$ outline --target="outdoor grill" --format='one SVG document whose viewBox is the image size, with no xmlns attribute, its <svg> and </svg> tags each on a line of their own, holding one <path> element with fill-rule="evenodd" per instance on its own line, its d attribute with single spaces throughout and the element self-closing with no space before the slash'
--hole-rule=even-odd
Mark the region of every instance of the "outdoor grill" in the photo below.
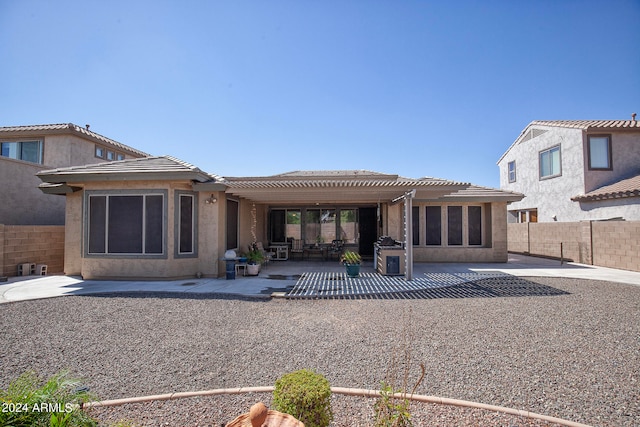
<svg viewBox="0 0 640 427">
<path fill-rule="evenodd" d="M 375 260 L 377 272 L 384 275 L 402 275 L 405 273 L 404 252 L 404 245 L 388 236 L 383 236 L 378 239 L 374 245 Z"/>
</svg>

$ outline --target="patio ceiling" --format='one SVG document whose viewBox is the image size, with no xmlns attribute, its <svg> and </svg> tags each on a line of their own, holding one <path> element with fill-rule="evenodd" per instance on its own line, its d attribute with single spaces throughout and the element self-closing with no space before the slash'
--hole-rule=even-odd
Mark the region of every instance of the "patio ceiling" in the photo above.
<svg viewBox="0 0 640 427">
<path fill-rule="evenodd" d="M 431 199 L 438 198 L 466 187 L 468 184 L 456 183 L 438 180 L 405 180 L 401 181 L 397 179 L 373 180 L 259 180 L 252 179 L 244 181 L 228 180 L 226 193 L 235 196 L 245 198 L 254 202 L 273 205 L 278 204 L 326 204 L 330 203 L 351 204 L 367 204 L 392 201 L 412 189 L 417 189 L 416 198 Z"/>
</svg>

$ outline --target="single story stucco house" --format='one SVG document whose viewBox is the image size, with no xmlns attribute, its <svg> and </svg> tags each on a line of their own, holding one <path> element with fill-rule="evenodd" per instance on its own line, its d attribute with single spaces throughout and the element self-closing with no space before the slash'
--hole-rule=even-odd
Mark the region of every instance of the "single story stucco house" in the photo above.
<svg viewBox="0 0 640 427">
<path fill-rule="evenodd" d="M 522 194 L 434 178 L 415 179 L 361 170 L 331 171 L 299 171 L 264 177 L 222 177 L 207 173 L 194 166 L 169 156 L 158 156 L 41 171 L 37 175 L 44 182 L 39 186 L 44 193 L 66 196 L 65 275 L 80 275 L 86 279 L 150 278 L 175 279 L 197 276 L 218 277 L 226 273 L 223 258 L 227 250 L 243 251 L 253 242 L 262 242 L 264 246 L 287 245 L 294 239 L 309 245 L 340 239 L 348 249 L 358 250 L 363 256 L 372 256 L 374 242 L 383 235 L 401 241 L 411 240 L 414 262 L 507 262 L 507 203 L 520 200 Z M 406 199 L 401 196 L 409 192 L 413 195 L 408 216 L 412 231 L 408 240 L 405 236 Z"/>
</svg>

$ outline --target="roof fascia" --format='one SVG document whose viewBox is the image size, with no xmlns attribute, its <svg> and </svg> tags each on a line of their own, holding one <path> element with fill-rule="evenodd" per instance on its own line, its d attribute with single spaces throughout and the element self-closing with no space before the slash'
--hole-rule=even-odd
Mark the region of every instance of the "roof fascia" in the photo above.
<svg viewBox="0 0 640 427">
<path fill-rule="evenodd" d="M 430 200 L 428 201 L 447 202 L 484 203 L 489 202 L 514 202 L 522 200 L 524 197 L 524 195 L 514 195 L 510 194 L 505 196 L 499 195 L 483 196 L 479 195 L 469 196 L 460 196 L 450 195 L 444 196 L 440 198 Z"/>
<path fill-rule="evenodd" d="M 94 182 L 140 181 L 180 181 L 189 180 L 199 182 L 205 182 L 210 180 L 210 178 L 200 173 L 188 172 L 115 172 L 111 171 L 102 173 L 66 173 L 62 172 L 52 173 L 38 173 L 37 175 L 42 181 L 52 183 L 71 183 Z"/>
<path fill-rule="evenodd" d="M 71 186 L 64 184 L 56 184 L 42 183 L 38 187 L 44 194 L 61 195 L 65 195 L 73 193 L 82 190 L 82 187 L 77 187 Z"/>
<path fill-rule="evenodd" d="M 191 185 L 194 191 L 203 191 L 207 192 L 212 191 L 225 191 L 229 186 L 223 183 L 219 182 L 208 181 L 210 182 L 195 182 Z"/>
</svg>

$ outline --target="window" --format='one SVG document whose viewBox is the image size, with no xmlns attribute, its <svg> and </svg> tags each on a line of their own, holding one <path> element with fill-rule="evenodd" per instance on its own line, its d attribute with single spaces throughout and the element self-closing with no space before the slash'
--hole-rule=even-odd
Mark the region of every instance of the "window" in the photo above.
<svg viewBox="0 0 640 427">
<path fill-rule="evenodd" d="M 286 238 L 301 239 L 301 214 L 300 210 L 287 210 L 286 223 Z"/>
<path fill-rule="evenodd" d="M 440 246 L 442 244 L 441 231 L 442 220 L 441 215 L 442 210 L 440 206 L 426 206 L 426 245 Z"/>
<path fill-rule="evenodd" d="M 420 208 L 417 206 L 412 206 L 412 234 L 413 232 L 412 241 L 412 245 L 420 245 L 420 227 L 419 229 L 420 221 L 419 214 Z"/>
<path fill-rule="evenodd" d="M 117 152 L 116 159 L 120 161 L 120 160 L 124 160 L 125 158 L 124 154 L 118 153 Z"/>
<path fill-rule="evenodd" d="M 468 206 L 468 245 L 482 245 L 482 210 L 481 206 Z"/>
<path fill-rule="evenodd" d="M 89 255 L 114 255 L 162 255 L 164 251 L 164 214 L 165 210 L 163 194 L 112 195 L 100 194 L 88 195 L 88 211 L 87 250 Z"/>
<path fill-rule="evenodd" d="M 301 213 L 299 209 L 288 210 L 286 209 L 274 209 L 270 211 L 269 228 L 270 226 L 270 234 L 269 238 L 271 243 L 285 243 L 289 239 L 301 239 Z"/>
<path fill-rule="evenodd" d="M 226 208 L 227 208 L 226 217 L 226 249 L 238 249 L 239 217 L 238 219 L 239 211 L 239 203 L 234 200 L 227 199 Z"/>
<path fill-rule="evenodd" d="M 561 175 L 561 165 L 560 146 L 556 146 L 547 150 L 540 152 L 539 157 L 539 174 L 541 179 L 555 177 Z"/>
<path fill-rule="evenodd" d="M 508 182 L 511 183 L 516 182 L 516 162 L 515 160 L 508 163 Z"/>
<path fill-rule="evenodd" d="M 448 246 L 455 246 L 462 245 L 463 236 L 462 217 L 462 206 L 447 206 L 448 222 Z"/>
<path fill-rule="evenodd" d="M 335 209 L 325 209 L 321 210 L 317 209 L 307 209 L 305 217 L 305 244 L 326 243 L 336 239 L 336 214 Z"/>
<path fill-rule="evenodd" d="M 537 209 L 532 209 L 530 210 L 522 210 L 518 212 L 518 222 L 522 223 L 531 222 L 538 222 L 537 219 Z"/>
<path fill-rule="evenodd" d="M 358 230 L 357 213 L 357 209 L 340 209 L 340 233 L 338 238 L 342 240 L 345 243 L 350 244 L 357 243 Z"/>
<path fill-rule="evenodd" d="M 106 159 L 110 161 L 113 161 L 115 157 L 115 153 L 112 151 L 107 150 Z"/>
<path fill-rule="evenodd" d="M 176 247 L 176 256 L 196 255 L 196 238 L 196 224 L 197 216 L 196 212 L 197 206 L 196 199 L 193 194 L 178 193 L 176 197 L 177 199 L 177 205 L 175 210 L 177 215 L 176 222 L 176 238 L 177 242 Z"/>
<path fill-rule="evenodd" d="M 588 135 L 588 147 L 589 169 L 596 170 L 612 170 L 611 140 L 611 135 Z"/>
<path fill-rule="evenodd" d="M 102 147 L 98 146 L 96 146 L 95 149 L 95 157 L 103 159 L 105 156 L 105 151 Z"/>
<path fill-rule="evenodd" d="M 345 208 L 320 209 L 306 208 L 283 209 L 278 208 L 270 210 L 269 217 L 269 238 L 271 243 L 283 243 L 292 239 L 303 239 L 305 244 L 323 243 L 327 244 L 336 239 L 340 239 L 347 243 L 358 243 L 358 230 L 357 209 Z"/>
<path fill-rule="evenodd" d="M 42 145 L 41 141 L 21 141 L 17 142 L 1 142 L 1 156 L 34 163 L 41 164 L 43 163 L 42 156 Z"/>
<path fill-rule="evenodd" d="M 472 206 L 426 206 L 426 246 L 443 246 L 443 231 L 446 231 L 446 246 L 481 246 L 484 244 L 490 244 L 490 236 L 483 242 L 483 207 L 478 205 Z M 443 221 L 446 225 L 443 230 Z M 486 215 L 491 215 L 489 211 Z"/>
</svg>

